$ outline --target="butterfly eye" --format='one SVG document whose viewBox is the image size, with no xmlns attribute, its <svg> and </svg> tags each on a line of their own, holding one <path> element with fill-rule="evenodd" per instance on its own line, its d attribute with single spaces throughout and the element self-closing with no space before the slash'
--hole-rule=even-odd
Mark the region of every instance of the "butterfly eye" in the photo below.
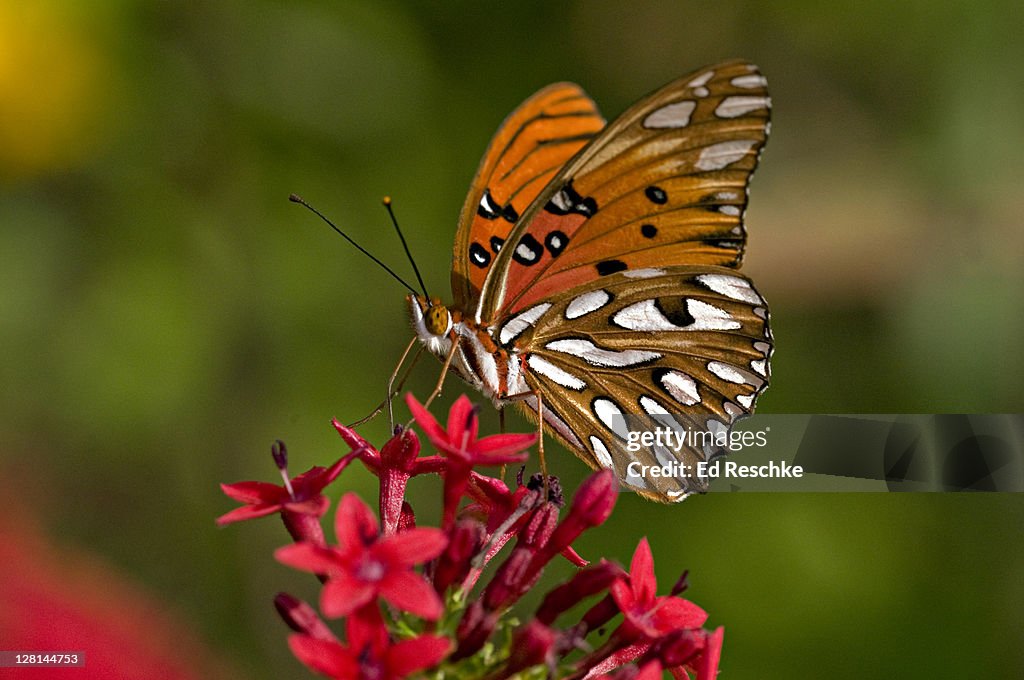
<svg viewBox="0 0 1024 680">
<path fill-rule="evenodd" d="M 425 319 L 425 325 L 427 330 L 433 335 L 440 336 L 447 333 L 451 325 L 451 316 L 447 308 L 442 305 L 432 305 L 426 310 Z"/>
</svg>

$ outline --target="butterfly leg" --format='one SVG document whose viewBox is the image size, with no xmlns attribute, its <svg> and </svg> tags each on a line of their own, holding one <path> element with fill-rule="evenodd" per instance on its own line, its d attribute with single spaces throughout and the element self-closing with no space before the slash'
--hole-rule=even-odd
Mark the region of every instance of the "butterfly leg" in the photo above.
<svg viewBox="0 0 1024 680">
<path fill-rule="evenodd" d="M 504 434 L 506 430 L 505 423 L 505 413 L 504 408 L 498 409 L 499 423 L 499 433 Z M 502 465 L 499 470 L 498 478 L 503 480 L 505 478 L 506 470 L 506 465 Z"/>
<path fill-rule="evenodd" d="M 540 391 L 535 392 L 537 403 L 538 427 L 538 455 L 541 471 L 543 483 L 543 498 L 547 500 L 549 489 L 549 481 L 544 450 L 544 441 L 543 430 L 544 414 L 543 397 Z"/>
<path fill-rule="evenodd" d="M 538 456 L 543 482 L 544 498 L 548 497 L 549 480 L 544 451 L 544 433 L 543 429 L 544 417 L 544 409 L 543 396 L 540 391 L 532 390 L 511 396 L 509 400 L 525 401 L 532 397 L 536 399 L 537 428 L 538 438 L 537 442 L 538 450 Z"/>
<path fill-rule="evenodd" d="M 406 382 L 423 351 L 423 346 L 418 350 L 398 384 L 397 388 L 393 388 L 394 382 L 412 347 L 416 341 L 414 337 L 403 353 L 388 381 L 387 397 L 367 415 L 347 426 L 353 428 L 366 423 L 381 413 L 387 406 L 389 417 L 389 426 L 393 431 L 394 427 L 393 411 L 391 403 L 393 398 Z"/>
<path fill-rule="evenodd" d="M 459 336 L 453 333 L 452 338 L 451 347 L 443 364 L 440 376 L 436 385 L 429 398 L 424 403 L 424 408 L 429 408 L 433 400 L 440 395 L 445 380 L 456 352 L 458 348 Z"/>
<path fill-rule="evenodd" d="M 417 342 L 418 338 L 414 336 L 407 346 L 389 379 L 387 386 L 387 393 L 386 400 L 388 411 L 389 428 L 393 431 L 394 427 L 393 404 L 392 400 L 395 394 L 394 387 L 394 382 L 401 368 L 413 347 Z M 409 370 L 399 384 L 399 391 L 419 357 L 419 352 L 410 366 Z"/>
</svg>

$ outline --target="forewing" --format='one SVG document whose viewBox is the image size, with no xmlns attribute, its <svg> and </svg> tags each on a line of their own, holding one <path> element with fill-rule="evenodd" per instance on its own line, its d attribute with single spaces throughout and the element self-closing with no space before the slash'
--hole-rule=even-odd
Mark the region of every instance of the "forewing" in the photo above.
<svg viewBox="0 0 1024 680">
<path fill-rule="evenodd" d="M 765 80 L 754 65 L 739 60 L 706 68 L 680 79 L 649 95 L 620 116 L 559 171 L 526 210 L 507 238 L 508 244 L 492 260 L 477 307 L 469 311 L 478 321 L 489 322 L 516 313 L 557 293 L 624 270 L 685 264 L 703 264 L 735 267 L 740 265 L 746 238 L 742 220 L 747 201 L 747 186 L 768 133 L 770 104 Z"/>
<path fill-rule="evenodd" d="M 483 282 L 497 255 L 519 217 L 566 162 L 603 128 L 604 122 L 595 105 L 579 86 L 569 83 L 558 83 L 543 89 L 524 102 L 504 121 L 487 149 L 462 210 L 454 246 L 452 278 L 452 287 L 455 306 L 463 311 L 475 308 Z"/>
</svg>

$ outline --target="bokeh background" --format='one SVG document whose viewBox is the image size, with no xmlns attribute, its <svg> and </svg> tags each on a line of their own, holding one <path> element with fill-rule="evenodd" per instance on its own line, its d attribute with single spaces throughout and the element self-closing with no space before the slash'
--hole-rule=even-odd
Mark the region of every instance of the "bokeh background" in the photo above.
<svg viewBox="0 0 1024 680">
<path fill-rule="evenodd" d="M 454 223 L 479 157 L 503 116 L 549 81 L 582 83 L 610 118 L 667 80 L 721 59 L 743 55 L 763 67 L 774 98 L 774 131 L 753 184 L 746 269 L 772 303 L 776 340 L 773 385 L 759 404 L 764 413 L 1022 412 L 1024 178 L 1024 15 L 1015 1 L 622 2 L 520 3 L 278 2 L 160 3 L 126 0 L 90 3 L 1 1 L 0 18 L 0 481 L 10 533 L 50 547 L 14 552 L 98 607 L 114 611 L 138 597 L 238 678 L 305 677 L 287 649 L 269 600 L 280 589 L 311 598 L 316 585 L 269 556 L 287 537 L 274 519 L 218 530 L 213 519 L 233 506 L 218 491 L 218 482 L 274 477 L 268 446 L 277 437 L 287 441 L 296 471 L 345 452 L 328 421 L 361 417 L 380 400 L 387 376 L 410 335 L 399 286 L 286 197 L 300 192 L 402 272 L 406 264 L 378 199 L 389 193 L 430 288 L 446 291 Z M 722 673 L 728 678 L 1022 677 L 1024 664 L 1018 638 L 1024 622 L 1024 497 L 1005 494 L 714 494 L 666 508 L 623 496 L 613 520 L 581 543 L 581 553 L 627 561 L 640 535 L 650 536 L 663 585 L 690 568 L 693 596 L 726 631 Z M 0 648 L 10 648 L 16 586 L 0 580 Z M 555 470 L 573 487 L 586 471 L 570 455 L 555 453 Z M 409 386 L 423 395 L 438 373 L 425 360 Z M 415 490 L 417 507 L 428 517 L 437 488 L 428 482 Z M 360 470 L 337 485 L 371 492 L 372 482 Z M 106 574 L 104 587 L 78 577 L 82 562 Z M 365 435 L 381 442 L 386 423 L 367 425 Z"/>
</svg>

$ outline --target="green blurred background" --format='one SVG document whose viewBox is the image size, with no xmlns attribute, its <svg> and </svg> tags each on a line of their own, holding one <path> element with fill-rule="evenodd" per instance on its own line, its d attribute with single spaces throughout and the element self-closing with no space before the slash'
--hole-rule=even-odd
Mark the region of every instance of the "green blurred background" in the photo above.
<svg viewBox="0 0 1024 680">
<path fill-rule="evenodd" d="M 218 491 L 218 482 L 274 477 L 268 446 L 277 437 L 289 443 L 295 471 L 345 452 L 328 419 L 354 420 L 371 409 L 410 333 L 399 286 L 286 197 L 293 191 L 306 197 L 403 272 L 405 263 L 378 199 L 390 193 L 430 289 L 446 290 L 454 223 L 480 154 L 502 118 L 535 89 L 559 79 L 583 84 L 609 118 L 669 79 L 721 59 L 740 56 L 756 61 L 769 79 L 774 105 L 774 131 L 753 184 L 746 269 L 771 302 L 777 346 L 772 387 L 759 404 L 764 413 L 1021 412 L 1024 159 L 1024 16 L 1017 2 L 638 2 L 513 3 L 281 2 L 160 3 L 125 0 L 93 2 L 0 2 L 0 472 L 58 544 L 94 553 L 157 596 L 246 678 L 303 677 L 269 602 L 278 589 L 312 597 L 311 579 L 273 563 L 270 552 L 287 539 L 274 520 L 217 530 L 212 520 L 233 506 Z M 1024 606 L 1024 499 L 1021 495 L 715 495 L 664 508 L 623 496 L 612 522 L 581 541 L 581 553 L 627 561 L 640 535 L 650 535 L 664 588 L 689 567 L 693 596 L 726 631 L 723 678 L 1022 677 L 1020 638 Z M 555 469 L 572 488 L 586 472 L 570 455 L 555 453 Z M 416 488 L 413 502 L 428 517 L 438 488 L 428 482 Z M 424 361 L 410 387 L 423 395 L 438 373 Z M 343 478 L 344 486 L 373 490 L 362 471 Z M 387 424 L 374 421 L 363 433 L 382 442 Z"/>
</svg>

